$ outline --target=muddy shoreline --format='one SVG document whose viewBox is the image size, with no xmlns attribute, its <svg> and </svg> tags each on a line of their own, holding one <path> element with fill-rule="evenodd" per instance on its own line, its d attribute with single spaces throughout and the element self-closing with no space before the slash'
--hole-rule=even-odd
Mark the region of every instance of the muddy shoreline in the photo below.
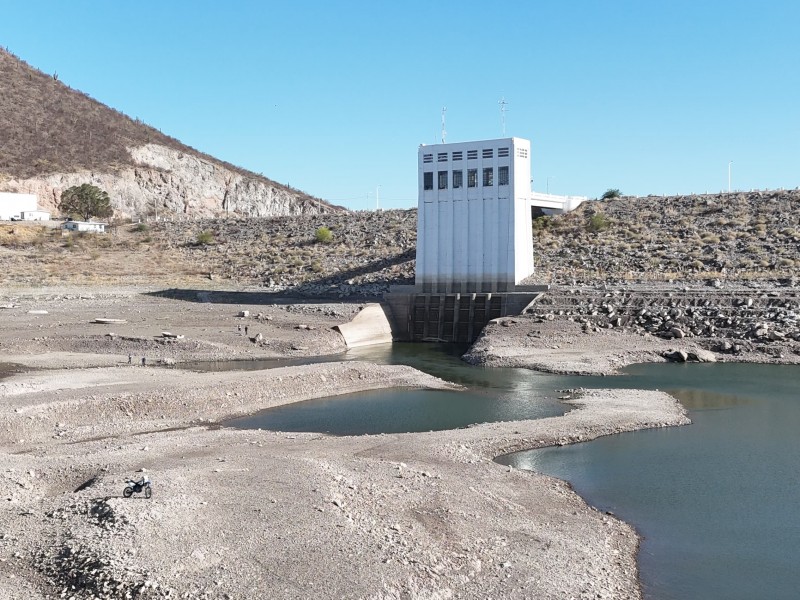
<svg viewBox="0 0 800 600">
<path fill-rule="evenodd" d="M 495 456 L 524 449 L 589 440 L 623 431 L 689 423 L 682 406 L 663 392 L 591 391 L 569 400 L 574 408 L 559 418 L 487 424 L 443 432 L 348 437 L 224 429 L 207 424 L 284 403 L 348 392 L 394 386 L 449 388 L 449 384 L 408 367 L 338 362 L 246 372 L 198 373 L 179 369 L 181 361 L 312 356 L 345 350 L 332 325 L 349 320 L 359 305 L 342 303 L 251 305 L 180 301 L 125 289 L 75 293 L 35 291 L 5 299 L 0 343 L 3 359 L 36 369 L 0 379 L 0 450 L 5 458 L 0 490 L 9 510 L 0 515 L 0 558 L 8 575 L 0 581 L 0 597 L 48 598 L 67 593 L 79 598 L 118 598 L 127 593 L 143 598 L 297 598 L 506 597 L 523 598 L 640 597 L 636 566 L 637 534 L 626 524 L 587 506 L 563 481 L 498 465 Z M 121 498 L 124 479 L 145 473 L 155 482 L 152 500 Z M 175 369 L 156 369 L 147 365 L 177 362 Z M 91 323 L 99 317 L 118 319 L 113 325 Z M 182 338 L 165 338 L 164 330 Z"/>
</svg>

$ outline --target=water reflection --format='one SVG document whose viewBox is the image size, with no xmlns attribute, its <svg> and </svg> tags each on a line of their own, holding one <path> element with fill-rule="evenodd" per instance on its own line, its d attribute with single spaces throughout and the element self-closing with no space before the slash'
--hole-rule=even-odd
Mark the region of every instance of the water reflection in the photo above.
<svg viewBox="0 0 800 600">
<path fill-rule="evenodd" d="M 446 380 L 464 385 L 467 389 L 460 392 L 398 389 L 379 390 L 306 401 L 269 409 L 255 415 L 230 421 L 226 425 L 243 428 L 262 428 L 286 431 L 310 431 L 344 435 L 409 432 L 454 429 L 478 423 L 542 418 L 564 414 L 565 406 L 558 401 L 556 390 L 563 385 L 564 378 L 522 369 L 488 369 L 470 366 L 459 359 L 467 346 L 440 344 L 393 344 L 352 350 L 337 359 L 361 360 L 382 364 L 405 364 Z"/>
<path fill-rule="evenodd" d="M 687 365 L 665 364 L 632 366 L 619 376 L 604 378 L 555 376 L 519 369 L 483 369 L 468 366 L 458 359 L 463 349 L 431 344 L 396 344 L 351 351 L 334 357 L 217 364 L 221 368 L 261 368 L 337 360 L 365 360 L 386 364 L 408 364 L 430 374 L 468 386 L 468 392 L 435 392 L 424 390 L 387 390 L 309 401 L 275 409 L 232 423 L 237 426 L 348 434 L 451 429 L 478 422 L 545 417 L 564 413 L 555 390 L 580 387 L 661 389 L 673 394 L 689 409 L 694 425 L 614 435 L 584 444 L 521 453 L 502 458 L 500 462 L 547 473 L 570 481 L 578 492 L 599 509 L 610 510 L 637 527 L 644 537 L 639 557 L 641 576 L 648 600 L 666 600 L 682 598 L 771 599 L 796 598 L 800 583 L 796 560 L 800 537 L 800 444 L 796 443 L 800 425 L 800 366 L 720 364 Z M 215 371 L 213 364 L 196 367 Z"/>
<path fill-rule="evenodd" d="M 746 397 L 714 392 L 707 390 L 679 389 L 674 389 L 669 392 L 681 401 L 682 405 L 688 410 L 707 410 L 731 408 L 753 402 Z"/>
</svg>

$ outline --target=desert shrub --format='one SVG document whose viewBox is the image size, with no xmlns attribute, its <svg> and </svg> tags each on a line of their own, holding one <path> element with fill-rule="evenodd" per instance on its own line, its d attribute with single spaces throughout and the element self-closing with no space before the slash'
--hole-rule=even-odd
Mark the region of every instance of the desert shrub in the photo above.
<svg viewBox="0 0 800 600">
<path fill-rule="evenodd" d="M 332 242 L 333 238 L 333 234 L 329 228 L 325 226 L 321 226 L 316 230 L 315 234 L 315 238 L 317 242 L 322 243 L 328 243 Z"/>
<path fill-rule="evenodd" d="M 588 223 L 586 227 L 587 231 L 595 233 L 607 230 L 610 226 L 610 222 L 608 218 L 604 214 L 600 213 L 596 213 L 590 217 Z"/>
<path fill-rule="evenodd" d="M 207 230 L 203 230 L 197 235 L 196 242 L 197 245 L 211 245 L 214 241 L 214 237 L 213 232 Z"/>
<path fill-rule="evenodd" d="M 552 224 L 552 218 L 548 216 L 541 216 L 533 219 L 533 231 L 541 231 L 549 228 Z"/>
<path fill-rule="evenodd" d="M 621 195 L 621 193 L 619 189 L 608 189 L 601 197 L 602 200 L 606 200 L 615 198 L 619 198 Z"/>
<path fill-rule="evenodd" d="M 133 229 L 134 232 L 146 232 L 150 231 L 150 227 L 147 223 L 143 222 L 139 222 L 141 223 L 136 224 Z"/>
<path fill-rule="evenodd" d="M 31 241 L 31 245 L 35 247 L 43 247 L 48 240 L 48 233 L 45 231 L 39 231 Z"/>
</svg>

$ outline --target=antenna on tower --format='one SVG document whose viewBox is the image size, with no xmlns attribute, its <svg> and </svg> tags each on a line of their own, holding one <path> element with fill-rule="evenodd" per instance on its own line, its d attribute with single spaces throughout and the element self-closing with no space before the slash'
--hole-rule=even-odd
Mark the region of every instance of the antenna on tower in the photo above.
<svg viewBox="0 0 800 600">
<path fill-rule="evenodd" d="M 500 106 L 501 115 L 502 133 L 504 137 L 506 133 L 506 126 L 505 115 L 507 103 L 502 96 L 501 99 L 498 103 Z"/>
<path fill-rule="evenodd" d="M 446 143 L 446 137 L 445 118 L 446 110 L 447 112 L 447 107 L 443 107 L 442 109 L 441 118 L 441 141 L 443 144 Z"/>
</svg>

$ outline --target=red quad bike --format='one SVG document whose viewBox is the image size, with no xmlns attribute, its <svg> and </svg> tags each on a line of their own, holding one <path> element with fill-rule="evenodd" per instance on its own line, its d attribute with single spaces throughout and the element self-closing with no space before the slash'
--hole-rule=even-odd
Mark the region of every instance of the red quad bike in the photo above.
<svg viewBox="0 0 800 600">
<path fill-rule="evenodd" d="M 151 483 L 148 477 L 142 477 L 139 481 L 135 481 L 128 479 L 126 480 L 127 486 L 123 491 L 123 495 L 125 498 L 129 498 L 135 493 L 139 493 L 144 492 L 145 498 L 149 499 L 152 495 Z"/>
</svg>

